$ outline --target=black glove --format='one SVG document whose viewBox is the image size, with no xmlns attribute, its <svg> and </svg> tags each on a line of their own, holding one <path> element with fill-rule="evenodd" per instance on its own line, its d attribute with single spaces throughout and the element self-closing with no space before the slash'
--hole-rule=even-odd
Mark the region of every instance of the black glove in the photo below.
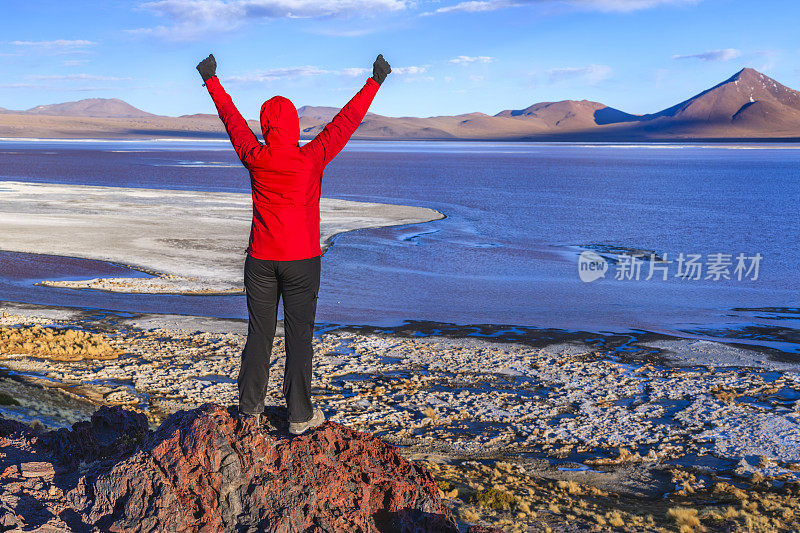
<svg viewBox="0 0 800 533">
<path fill-rule="evenodd" d="M 207 58 L 201 61 L 196 67 L 202 78 L 204 83 L 212 77 L 216 76 L 216 62 L 212 53 Z"/>
<path fill-rule="evenodd" d="M 390 66 L 383 57 L 382 54 L 379 54 L 376 59 L 373 65 L 373 74 L 372 78 L 379 84 L 382 84 L 386 77 L 391 71 L 391 67 Z"/>
</svg>

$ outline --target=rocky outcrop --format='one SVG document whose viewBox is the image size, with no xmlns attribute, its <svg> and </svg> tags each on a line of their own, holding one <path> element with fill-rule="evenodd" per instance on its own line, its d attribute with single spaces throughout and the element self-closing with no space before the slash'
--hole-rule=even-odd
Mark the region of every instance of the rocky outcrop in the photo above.
<svg viewBox="0 0 800 533">
<path fill-rule="evenodd" d="M 104 458 L 117 458 L 133 452 L 136 443 L 142 440 L 148 432 L 147 417 L 143 414 L 119 408 L 105 408 L 100 409 L 93 414 L 90 421 L 83 421 L 73 424 L 71 429 L 62 428 L 58 430 L 44 433 L 38 440 L 40 447 L 51 452 L 54 460 L 65 466 L 73 466 L 82 461 L 89 462 Z"/>
<path fill-rule="evenodd" d="M 90 422 L 76 423 L 71 430 L 37 432 L 22 424 L 0 419 L 0 444 L 5 454 L 0 460 L 0 532 L 12 527 L 47 527 L 51 530 L 88 531 L 338 531 L 458 531 L 454 517 L 441 501 L 429 471 L 401 457 L 393 447 L 370 435 L 330 422 L 305 435 L 292 437 L 277 428 L 277 416 L 259 426 L 237 419 L 234 411 L 211 403 L 199 408 L 170 415 L 156 431 L 148 431 L 143 415 L 116 407 L 99 409 Z"/>
</svg>

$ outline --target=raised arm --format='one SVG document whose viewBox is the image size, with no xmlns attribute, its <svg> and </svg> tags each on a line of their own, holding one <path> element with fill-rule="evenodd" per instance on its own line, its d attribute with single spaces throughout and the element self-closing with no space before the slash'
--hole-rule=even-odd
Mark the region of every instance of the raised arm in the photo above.
<svg viewBox="0 0 800 533">
<path fill-rule="evenodd" d="M 237 155 L 245 166 L 249 166 L 257 149 L 261 146 L 256 136 L 238 110 L 216 76 L 216 62 L 212 53 L 198 65 L 197 69 L 200 73 L 211 97 L 218 111 L 218 114 L 224 125 Z"/>
<path fill-rule="evenodd" d="M 323 129 L 314 139 L 305 145 L 301 149 L 312 154 L 318 165 L 324 168 L 344 147 L 358 127 L 366 114 L 381 84 L 392 70 L 389 65 L 380 54 L 373 65 L 373 76 L 368 79 L 362 88 Z"/>
</svg>

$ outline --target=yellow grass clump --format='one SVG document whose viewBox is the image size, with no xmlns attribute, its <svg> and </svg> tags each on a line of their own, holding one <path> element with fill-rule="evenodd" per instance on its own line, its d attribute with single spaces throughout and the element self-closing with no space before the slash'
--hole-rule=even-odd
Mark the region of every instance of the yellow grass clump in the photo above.
<svg viewBox="0 0 800 533">
<path fill-rule="evenodd" d="M 429 419 L 436 421 L 439 419 L 439 416 L 435 409 L 431 408 L 433 407 L 427 407 L 423 412 L 424 415 Z"/>
<path fill-rule="evenodd" d="M 485 507 L 500 510 L 508 510 L 516 507 L 518 500 L 514 495 L 506 491 L 492 487 L 484 490 L 477 491 L 472 497 L 471 502 L 481 507 Z"/>
<path fill-rule="evenodd" d="M 698 515 L 698 511 L 695 509 L 683 507 L 676 507 L 668 510 L 667 515 L 674 520 L 675 523 L 681 533 L 691 533 L 705 531 L 705 529 L 701 525 Z"/>
<path fill-rule="evenodd" d="M 64 328 L 50 328 L 36 325 L 31 327 L 0 327 L 0 356 L 6 357 L 19 354 L 45 358 L 62 361 L 76 361 L 84 359 L 114 359 L 120 354 L 119 350 L 110 344 L 106 336 L 79 330 Z"/>
<path fill-rule="evenodd" d="M 447 489 L 458 493 L 448 501 L 465 521 L 478 522 L 464 518 L 464 513 L 510 533 L 546 530 L 546 523 L 570 524 L 588 531 L 632 531 L 697 533 L 709 531 L 749 531 L 755 533 L 771 533 L 777 531 L 800 531 L 800 483 L 788 480 L 780 487 L 768 482 L 771 478 L 738 479 L 739 487 L 720 479 L 707 487 L 693 472 L 676 467 L 671 472 L 673 482 L 690 489 L 672 492 L 668 497 L 651 501 L 606 490 L 570 479 L 552 480 L 529 471 L 521 464 L 498 462 L 493 465 L 475 461 L 460 461 L 451 464 L 422 462 L 431 465 L 431 472 L 440 491 Z"/>
</svg>

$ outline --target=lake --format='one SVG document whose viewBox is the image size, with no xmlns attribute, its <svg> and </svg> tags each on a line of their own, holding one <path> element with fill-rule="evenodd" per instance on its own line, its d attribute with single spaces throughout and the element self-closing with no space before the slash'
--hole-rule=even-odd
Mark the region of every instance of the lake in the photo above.
<svg viewBox="0 0 800 533">
<path fill-rule="evenodd" d="M 491 324 L 599 332 L 645 331 L 734 341 L 800 353 L 800 254 L 797 250 L 800 190 L 800 146 L 787 144 L 652 145 L 524 143 L 353 141 L 328 167 L 323 178 L 323 197 L 431 207 L 445 213 L 445 219 L 424 224 L 361 230 L 339 235 L 324 257 L 317 318 L 320 323 L 391 326 L 407 320 L 462 324 Z M 249 192 L 249 178 L 227 141 L 52 141 L 0 140 L 0 180 L 131 187 Z M 34 279 L 67 279 L 82 275 L 94 278 L 92 262 L 72 263 L 60 276 L 51 259 L 34 269 L 35 256 L 0 256 L 0 300 L 101 308 L 133 312 L 160 312 L 246 318 L 244 296 L 125 295 L 32 286 Z M 579 257 L 594 258 L 606 275 L 588 283 L 579 276 Z M 118 266 L 96 264 L 100 272 L 117 272 Z M 651 263 L 651 255 L 671 263 Z M 678 277 L 679 267 L 693 276 Z"/>
</svg>

